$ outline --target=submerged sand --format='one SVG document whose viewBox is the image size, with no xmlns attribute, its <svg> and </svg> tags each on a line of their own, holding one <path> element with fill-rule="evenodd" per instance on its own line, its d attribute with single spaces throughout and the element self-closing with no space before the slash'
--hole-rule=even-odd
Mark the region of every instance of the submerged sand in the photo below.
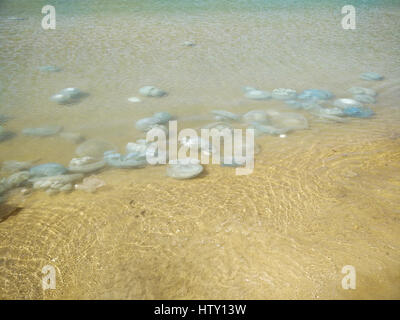
<svg viewBox="0 0 400 320">
<path fill-rule="evenodd" d="M 359 6 L 357 30 L 343 30 L 340 25 L 341 13 L 335 2 L 315 7 L 280 8 L 278 0 L 272 9 L 226 10 L 224 5 L 214 11 L 188 8 L 154 11 L 152 5 L 143 11 L 124 2 L 118 2 L 122 9 L 114 11 L 110 1 L 100 1 L 104 7 L 87 0 L 78 11 L 73 6 L 58 10 L 57 30 L 48 33 L 40 28 L 40 4 L 29 0 L 21 7 L 13 1 L 2 1 L 1 18 L 22 15 L 26 20 L 0 20 L 1 113 L 13 118 L 3 126 L 18 135 L 0 143 L 0 162 L 8 160 L 69 163 L 77 146 L 56 136 L 43 139 L 21 136 L 22 128 L 61 124 L 66 132 L 79 132 L 87 138 L 106 140 L 123 150 L 126 144 L 143 136 L 134 128 L 134 121 L 160 111 L 167 111 L 181 119 L 207 114 L 214 109 L 225 109 L 239 114 L 256 109 L 295 112 L 280 101 L 250 101 L 243 97 L 242 86 L 253 86 L 265 90 L 281 87 L 302 90 L 312 88 L 331 90 L 337 97 L 349 98 L 347 90 L 353 86 L 364 86 L 378 91 L 377 104 L 370 106 L 377 114 L 370 119 L 352 119 L 347 123 L 321 122 L 303 110 L 311 129 L 291 133 L 284 138 L 266 136 L 256 140 L 262 151 L 257 154 L 254 173 L 236 177 L 234 169 L 208 165 L 202 175 L 193 180 L 179 181 L 166 177 L 165 165 L 135 170 L 108 169 L 96 174 L 106 185 L 93 194 L 77 191 L 50 196 L 41 191 L 23 196 L 19 189 L 12 192 L 0 211 L 7 218 L 0 223 L 0 299 L 61 299 L 107 298 L 156 299 L 329 299 L 363 299 L 400 298 L 400 122 L 399 15 L 400 7 L 395 5 Z M 79 104 L 62 107 L 48 100 L 50 96 L 71 85 L 89 93 Z M 142 98 L 142 104 L 127 101 L 144 85 L 155 85 L 167 91 L 169 96 L 159 99 Z M 355 266 L 357 276 L 357 290 L 342 290 L 342 269 L 345 265 Z M 48 264 L 56 269 L 56 289 L 43 291 L 41 270 Z M 359 73 L 377 71 L 386 77 L 382 82 L 366 82 L 359 79 Z M 43 65 L 58 65 L 63 71 L 49 74 L 40 73 L 37 68 Z M 196 128 L 205 122 L 186 121 L 180 127 Z M 185 47 L 182 42 L 193 40 L 197 46 Z"/>
<path fill-rule="evenodd" d="M 391 135 L 377 136 L 372 140 L 358 135 L 337 144 L 333 133 L 328 142 L 325 135 L 315 139 L 312 145 L 298 145 L 294 136 L 284 141 L 267 137 L 270 148 L 259 153 L 254 173 L 248 176 L 236 176 L 231 168 L 208 166 L 205 174 L 197 179 L 180 181 L 165 178 L 155 180 L 151 175 L 164 175 L 164 166 L 139 170 L 112 170 L 97 174 L 108 186 L 94 194 L 79 192 L 51 197 L 39 192 L 24 200 L 23 209 L 0 224 L 2 298 L 122 298 L 145 299 L 266 299 L 277 298 L 300 299 L 306 298 L 339 299 L 399 298 L 400 255 L 399 247 L 400 132 L 394 131 Z M 41 287 L 41 268 L 49 263 L 57 269 L 57 289 L 44 291 Z M 342 269 L 346 265 L 353 265 L 357 272 L 357 290 L 341 289 Z"/>
</svg>

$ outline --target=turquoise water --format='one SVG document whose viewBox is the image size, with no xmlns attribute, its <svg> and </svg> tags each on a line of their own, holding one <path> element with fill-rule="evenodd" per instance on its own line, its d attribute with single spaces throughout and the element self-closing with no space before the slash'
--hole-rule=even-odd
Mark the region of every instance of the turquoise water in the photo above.
<svg viewBox="0 0 400 320">
<path fill-rule="evenodd" d="M 182 13 L 207 12 L 213 12 L 217 11 L 226 12 L 233 10 L 237 11 L 246 10 L 255 12 L 273 10 L 286 10 L 291 11 L 307 7 L 310 8 L 327 9 L 337 11 L 336 14 L 340 14 L 340 8 L 345 5 L 352 5 L 359 9 L 368 8 L 382 8 L 395 7 L 399 5 L 399 0 L 355 0 L 350 3 L 348 1 L 336 0 L 331 1 L 325 0 L 259 0 L 210 0 L 206 1 L 176 0 L 147 0 L 149 1 L 121 0 L 110 1 L 104 0 L 88 0 L 84 1 L 76 0 L 60 0 L 56 1 L 36 0 L 20 0 L 16 1 L 4 1 L 0 4 L 2 13 L 12 14 L 16 15 L 25 14 L 31 16 L 35 16 L 35 8 L 40 13 L 41 8 L 45 5 L 49 4 L 57 7 L 57 13 L 69 15 L 98 13 L 111 14 L 123 13 L 125 14 L 141 12 L 166 13 L 178 12 Z"/>
</svg>

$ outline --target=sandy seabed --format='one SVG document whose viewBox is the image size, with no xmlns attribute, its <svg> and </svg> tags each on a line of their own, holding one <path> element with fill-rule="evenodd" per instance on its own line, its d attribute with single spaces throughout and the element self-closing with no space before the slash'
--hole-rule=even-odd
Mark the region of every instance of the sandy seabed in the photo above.
<svg viewBox="0 0 400 320">
<path fill-rule="evenodd" d="M 79 192 L 51 197 L 39 192 L 23 201 L 23 209 L 0 224 L 0 271 L 2 282 L 1 298 L 58 298 L 209 299 L 304 299 L 348 299 L 399 298 L 399 243 L 400 135 L 394 133 L 389 136 L 378 136 L 373 140 L 354 136 L 337 144 L 333 136 L 328 142 L 322 135 L 310 145 L 300 145 L 294 136 L 284 141 L 268 138 L 270 147 L 258 155 L 254 173 L 248 176 L 236 176 L 231 168 L 208 166 L 204 174 L 196 179 L 179 181 L 166 178 L 155 180 L 154 176 L 166 174 L 164 166 L 129 171 L 112 170 L 97 174 L 108 185 L 94 194 Z M 44 291 L 41 287 L 42 266 L 52 264 L 57 270 L 57 289 Z M 341 289 L 342 269 L 346 265 L 354 265 L 357 273 L 357 290 Z M 20 195 L 15 195 L 14 202 L 21 204 Z M 306 135 L 312 133 L 300 132 L 296 135 Z"/>
<path fill-rule="evenodd" d="M 53 124 L 62 125 L 65 131 L 79 132 L 86 137 L 109 141 L 122 150 L 127 143 L 141 137 L 134 127 L 135 120 L 166 110 L 180 119 L 206 114 L 215 109 L 224 109 L 240 114 L 256 109 L 303 113 L 307 118 L 311 128 L 288 134 L 286 138 L 261 137 L 256 140 L 262 151 L 256 155 L 255 171 L 249 176 L 236 176 L 233 168 L 207 165 L 203 174 L 195 179 L 179 181 L 166 177 L 164 165 L 132 170 L 107 170 L 94 174 L 107 184 L 93 195 L 80 191 L 50 196 L 40 191 L 25 196 L 16 188 L 1 207 L 0 215 L 8 217 L 0 223 L 0 299 L 367 299 L 400 298 L 400 131 L 399 6 L 360 7 L 356 31 L 342 30 L 340 7 L 330 4 L 315 8 L 256 10 L 158 12 L 123 9 L 119 12 L 96 10 L 96 5 L 69 13 L 72 8 L 57 11 L 57 29 L 50 33 L 40 29 L 40 6 L 31 0 L 21 7 L 14 1 L 2 1 L 0 28 L 1 113 L 13 118 L 3 126 L 16 134 L 15 138 L 0 143 L 0 161 L 10 160 L 69 163 L 77 146 L 55 137 L 40 139 L 20 135 L 22 128 Z M 378 91 L 377 104 L 371 106 L 376 115 L 370 119 L 353 119 L 346 123 L 322 122 L 304 111 L 292 110 L 280 101 L 250 101 L 243 97 L 242 86 L 252 86 L 268 91 L 281 87 L 302 90 L 312 88 L 331 90 L 337 97 L 349 97 L 347 90 L 353 86 L 368 87 Z M 90 95 L 76 105 L 59 106 L 48 99 L 63 87 L 79 87 Z M 143 85 L 155 85 L 167 91 L 168 96 L 135 104 L 128 101 Z M 57 289 L 43 291 L 41 269 L 48 264 L 55 267 Z M 357 274 L 356 290 L 342 290 L 342 267 L 353 265 Z M 384 81 L 366 82 L 359 79 L 359 73 L 375 70 L 385 76 Z M 57 64 L 63 71 L 49 74 L 39 73 L 37 67 Z M 21 21 L 2 19 L 19 14 L 27 18 Z M 195 128 L 203 124 L 188 121 L 181 126 Z M 197 45 L 189 48 L 181 44 L 192 39 Z"/>
</svg>

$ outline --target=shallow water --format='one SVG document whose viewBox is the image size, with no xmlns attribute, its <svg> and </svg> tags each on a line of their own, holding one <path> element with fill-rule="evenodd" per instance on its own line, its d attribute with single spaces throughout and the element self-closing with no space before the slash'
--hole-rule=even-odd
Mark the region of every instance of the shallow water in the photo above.
<svg viewBox="0 0 400 320">
<path fill-rule="evenodd" d="M 14 213 L 0 223 L 0 297 L 4 299 L 27 298 L 154 298 L 161 299 L 208 298 L 255 299 L 400 298 L 399 206 L 400 202 L 400 78 L 399 57 L 400 5 L 395 1 L 353 1 L 357 8 L 357 30 L 341 29 L 341 1 L 324 2 L 312 1 L 201 1 L 194 4 L 190 1 L 60 1 L 54 1 L 57 12 L 57 30 L 41 29 L 41 8 L 47 1 L 1 1 L 0 6 L 0 113 L 12 117 L 3 127 L 18 134 L 11 139 L 0 142 L 0 161 L 9 160 L 68 163 L 75 155 L 76 145 L 57 136 L 42 138 L 22 136 L 21 129 L 47 125 L 63 125 L 64 131 L 78 132 L 86 137 L 106 140 L 122 150 L 127 143 L 144 136 L 134 128 L 135 121 L 159 111 L 167 111 L 181 119 L 180 126 L 196 128 L 206 123 L 191 116 L 207 116 L 212 109 L 223 109 L 238 113 L 259 109 L 296 112 L 278 100 L 254 101 L 244 98 L 242 86 L 251 86 L 270 91 L 275 88 L 292 88 L 298 91 L 315 87 L 330 90 L 338 97 L 351 97 L 347 90 L 355 85 L 378 91 L 377 103 L 371 106 L 376 115 L 369 119 L 352 119 L 347 123 L 323 122 L 304 111 L 298 111 L 307 117 L 311 128 L 288 134 L 286 138 L 267 136 L 256 138 L 261 151 L 256 157 L 254 174 L 236 177 L 234 169 L 209 165 L 201 176 L 191 180 L 177 181 L 166 177 L 165 165 L 128 170 L 108 169 L 95 175 L 107 183 L 94 194 L 81 191 L 51 196 L 39 191 L 26 196 L 14 189 L 1 210 Z M 65 106 L 49 101 L 49 97 L 64 88 L 73 86 L 90 94 L 78 103 Z M 130 103 L 127 98 L 138 95 L 139 87 L 152 84 L 169 92 L 164 98 L 141 98 L 141 103 Z M 42 291 L 41 270 L 44 265 L 53 265 L 57 272 L 57 290 Z M 357 290 L 341 289 L 342 268 L 351 264 L 357 269 Z M 374 71 L 386 76 L 383 81 L 370 82 L 359 79 L 360 73 Z M 62 72 L 42 73 L 36 69 L 44 65 L 57 65 Z M 188 39 L 197 43 L 194 47 L 182 46 Z M 26 20 L 8 20 L 12 15 Z"/>
</svg>

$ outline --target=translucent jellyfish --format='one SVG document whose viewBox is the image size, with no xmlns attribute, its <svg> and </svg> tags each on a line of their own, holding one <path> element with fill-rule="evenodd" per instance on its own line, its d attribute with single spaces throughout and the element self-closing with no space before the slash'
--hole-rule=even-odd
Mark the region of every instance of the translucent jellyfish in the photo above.
<svg viewBox="0 0 400 320">
<path fill-rule="evenodd" d="M 292 89 L 282 88 L 277 88 L 272 91 L 272 98 L 280 100 L 291 100 L 296 98 L 297 94 L 297 92 L 296 91 Z"/>
<path fill-rule="evenodd" d="M 83 157 L 79 158 L 73 158 L 70 162 L 68 168 L 69 172 L 80 173 L 88 173 L 96 171 L 101 169 L 105 167 L 107 163 L 103 160 L 99 160 L 92 157 L 86 156 Z"/>
<path fill-rule="evenodd" d="M 337 107 L 329 108 L 319 107 L 321 108 L 314 110 L 319 114 L 329 115 L 338 116 L 342 116 L 343 114 L 343 109 Z"/>
<path fill-rule="evenodd" d="M 162 124 L 166 123 L 172 119 L 173 119 L 173 117 L 170 113 L 166 112 L 158 112 L 153 115 L 153 118 L 155 118 L 159 120 L 158 124 Z"/>
<path fill-rule="evenodd" d="M 316 108 L 320 108 L 321 106 L 319 102 L 320 101 L 312 100 L 305 101 L 301 103 L 301 108 L 308 111 L 312 110 Z"/>
<path fill-rule="evenodd" d="M 141 99 L 137 97 L 132 97 L 128 98 L 128 101 L 133 103 L 137 103 L 141 102 Z"/>
<path fill-rule="evenodd" d="M 48 125 L 50 126 L 46 126 L 37 128 L 26 128 L 22 130 L 22 133 L 23 135 L 32 136 L 42 137 L 55 135 L 59 133 L 63 128 L 62 126 L 54 125 Z"/>
<path fill-rule="evenodd" d="M 333 105 L 336 107 L 344 109 L 344 108 L 353 107 L 358 107 L 358 108 L 362 107 L 362 104 L 356 100 L 352 99 L 345 98 L 343 99 L 338 99 L 334 101 Z"/>
<path fill-rule="evenodd" d="M 32 167 L 32 162 L 25 162 L 13 160 L 8 160 L 10 161 L 4 161 L 2 164 L 1 170 L 5 172 L 9 172 L 12 173 L 17 172 L 22 170 L 26 170 Z"/>
<path fill-rule="evenodd" d="M 151 131 L 155 134 L 159 135 L 160 131 L 155 132 L 154 130 L 160 130 L 164 133 L 165 137 L 168 137 L 169 133 L 169 130 L 167 126 L 162 124 L 157 124 L 153 126 L 152 127 L 149 131 Z"/>
<path fill-rule="evenodd" d="M 338 122 L 344 122 L 348 121 L 340 117 L 344 116 L 343 109 L 337 107 L 329 108 L 325 108 L 321 106 L 317 107 L 319 108 L 313 108 L 310 112 L 310 113 L 323 119 Z"/>
<path fill-rule="evenodd" d="M 259 90 L 253 87 L 247 86 L 246 86 L 242 88 L 243 92 L 245 93 L 249 91 L 257 90 Z"/>
<path fill-rule="evenodd" d="M 367 72 L 360 75 L 360 77 L 361 79 L 369 81 L 374 81 L 383 80 L 384 77 L 381 75 L 375 72 Z"/>
<path fill-rule="evenodd" d="M 75 189 L 80 190 L 91 193 L 95 192 L 96 190 L 106 185 L 104 181 L 96 177 L 92 176 L 86 178 L 84 178 L 81 184 L 77 184 L 75 185 Z"/>
<path fill-rule="evenodd" d="M 254 122 L 264 123 L 268 122 L 268 116 L 266 111 L 264 110 L 252 110 L 243 115 L 242 118 L 245 122 L 249 123 Z"/>
<path fill-rule="evenodd" d="M 218 149 L 214 148 L 210 142 L 200 137 L 196 136 L 197 137 L 183 137 L 183 138 L 179 140 L 180 144 L 188 149 L 196 149 L 206 155 L 211 155 L 216 153 Z"/>
<path fill-rule="evenodd" d="M 354 95 L 354 99 L 362 103 L 368 104 L 372 104 L 376 103 L 376 99 L 372 96 L 364 94 L 356 94 L 358 95 Z"/>
<path fill-rule="evenodd" d="M 39 71 L 44 72 L 60 72 L 61 70 L 62 69 L 56 66 L 50 65 L 46 65 L 48 66 L 40 66 L 38 69 Z"/>
<path fill-rule="evenodd" d="M 0 182 L 0 195 L 1 195 L 8 191 L 8 187 L 6 183 L 6 180 L 5 179 L 1 179 Z"/>
<path fill-rule="evenodd" d="M 70 88 L 65 88 L 56 94 L 52 96 L 51 96 L 50 100 L 56 102 L 60 104 L 65 104 L 72 103 L 76 102 L 85 95 L 80 89 L 72 87 L 68 87 Z"/>
<path fill-rule="evenodd" d="M 183 42 L 183 46 L 190 47 L 196 46 L 196 43 L 192 41 L 188 40 Z"/>
<path fill-rule="evenodd" d="M 104 153 L 104 159 L 107 163 L 110 166 L 118 168 L 126 168 L 124 169 L 133 168 L 139 168 L 144 167 L 147 163 L 146 159 L 142 154 L 134 153 L 130 153 L 126 155 L 122 155 L 114 151 L 109 151 Z"/>
<path fill-rule="evenodd" d="M 271 98 L 271 93 L 268 93 L 270 92 L 254 89 L 253 89 L 245 92 L 245 97 L 249 99 L 258 100 L 266 100 Z"/>
<path fill-rule="evenodd" d="M 139 89 L 139 93 L 144 96 L 151 97 L 161 97 L 167 94 L 166 93 L 166 92 L 156 87 L 152 86 L 145 86 Z"/>
<path fill-rule="evenodd" d="M 147 148 L 147 143 L 141 143 L 129 142 L 126 146 L 126 151 L 128 154 L 131 153 L 136 153 L 141 154 L 144 156 L 145 156 Z"/>
<path fill-rule="evenodd" d="M 354 95 L 361 95 L 359 94 L 368 95 L 374 97 L 377 95 L 376 91 L 372 89 L 368 88 L 360 87 L 353 87 L 349 89 L 348 92 Z"/>
<path fill-rule="evenodd" d="M 343 110 L 344 114 L 347 116 L 361 118 L 368 118 L 375 114 L 374 113 L 372 109 L 361 107 L 348 107 Z"/>
<path fill-rule="evenodd" d="M 160 119 L 153 117 L 147 117 L 149 118 L 144 118 L 137 121 L 136 120 L 135 127 L 140 131 L 146 132 L 148 131 L 156 125 L 160 123 Z"/>
<path fill-rule="evenodd" d="M 261 133 L 274 135 L 278 135 L 286 133 L 290 131 L 296 130 L 300 130 L 308 128 L 308 121 L 303 115 L 295 113 L 283 113 L 272 110 L 268 110 L 270 111 L 266 111 L 268 116 L 270 120 L 268 125 L 262 124 L 254 122 L 250 124 L 256 129 L 256 133 Z"/>
<path fill-rule="evenodd" d="M 33 183 L 33 188 L 36 189 L 45 189 L 49 187 L 53 187 L 54 188 L 58 186 L 59 187 L 63 186 L 67 184 L 75 182 L 82 179 L 83 178 L 83 174 L 79 173 L 76 173 L 72 174 L 64 174 L 52 176 L 42 177 L 35 177 L 28 180 Z"/>
<path fill-rule="evenodd" d="M 20 186 L 27 181 L 30 177 L 30 172 L 28 171 L 20 171 L 22 172 L 17 172 L 8 177 L 5 182 L 7 187 L 10 189 Z"/>
<path fill-rule="evenodd" d="M 135 142 L 131 142 L 126 145 L 126 154 L 136 155 L 134 156 L 139 159 L 144 159 L 148 160 L 148 157 L 152 158 L 156 158 L 159 156 L 164 155 L 164 157 L 160 157 L 163 159 L 167 157 L 167 153 L 166 144 L 164 149 L 158 143 L 152 142 L 149 143 L 144 140 L 139 139 Z M 153 162 L 151 160 L 149 164 L 158 164 L 160 162 Z"/>
<path fill-rule="evenodd" d="M 210 112 L 214 115 L 215 115 L 217 121 L 239 121 L 240 119 L 240 115 L 227 111 L 223 110 L 214 110 Z"/>
<path fill-rule="evenodd" d="M 272 124 L 276 127 L 286 131 L 286 132 L 296 130 L 300 130 L 307 129 L 308 127 L 308 121 L 303 115 L 295 113 L 280 113 L 272 117 Z"/>
<path fill-rule="evenodd" d="M 52 176 L 61 175 L 67 172 L 67 167 L 66 169 L 63 165 L 56 163 L 47 163 L 39 165 L 30 168 L 29 173 L 30 171 L 31 176 L 37 177 L 41 177 Z"/>
<path fill-rule="evenodd" d="M 51 101 L 56 102 L 60 104 L 64 104 L 69 103 L 72 101 L 71 95 L 58 93 L 50 97 L 50 99 Z"/>
<path fill-rule="evenodd" d="M 69 95 L 72 98 L 77 98 L 81 96 L 83 94 L 80 89 L 72 87 L 68 87 L 70 88 L 65 88 L 60 91 L 60 95 L 61 94 Z"/>
<path fill-rule="evenodd" d="M 298 97 L 298 99 L 320 100 L 327 100 L 332 98 L 334 96 L 333 95 L 330 91 L 317 89 L 307 89 L 309 90 L 304 90 Z"/>
<path fill-rule="evenodd" d="M 186 159 L 182 159 L 178 160 L 174 163 L 171 163 L 167 168 L 167 175 L 175 179 L 188 179 L 193 178 L 199 175 L 203 170 L 203 166 L 199 163 L 198 159 L 192 159 L 188 158 Z"/>
<path fill-rule="evenodd" d="M 59 191 L 62 192 L 68 192 L 73 190 L 73 186 L 72 183 L 68 183 L 64 185 L 59 188 Z"/>
<path fill-rule="evenodd" d="M 285 104 L 294 109 L 302 109 L 303 107 L 303 103 L 299 101 L 295 100 L 285 100 Z"/>
</svg>

